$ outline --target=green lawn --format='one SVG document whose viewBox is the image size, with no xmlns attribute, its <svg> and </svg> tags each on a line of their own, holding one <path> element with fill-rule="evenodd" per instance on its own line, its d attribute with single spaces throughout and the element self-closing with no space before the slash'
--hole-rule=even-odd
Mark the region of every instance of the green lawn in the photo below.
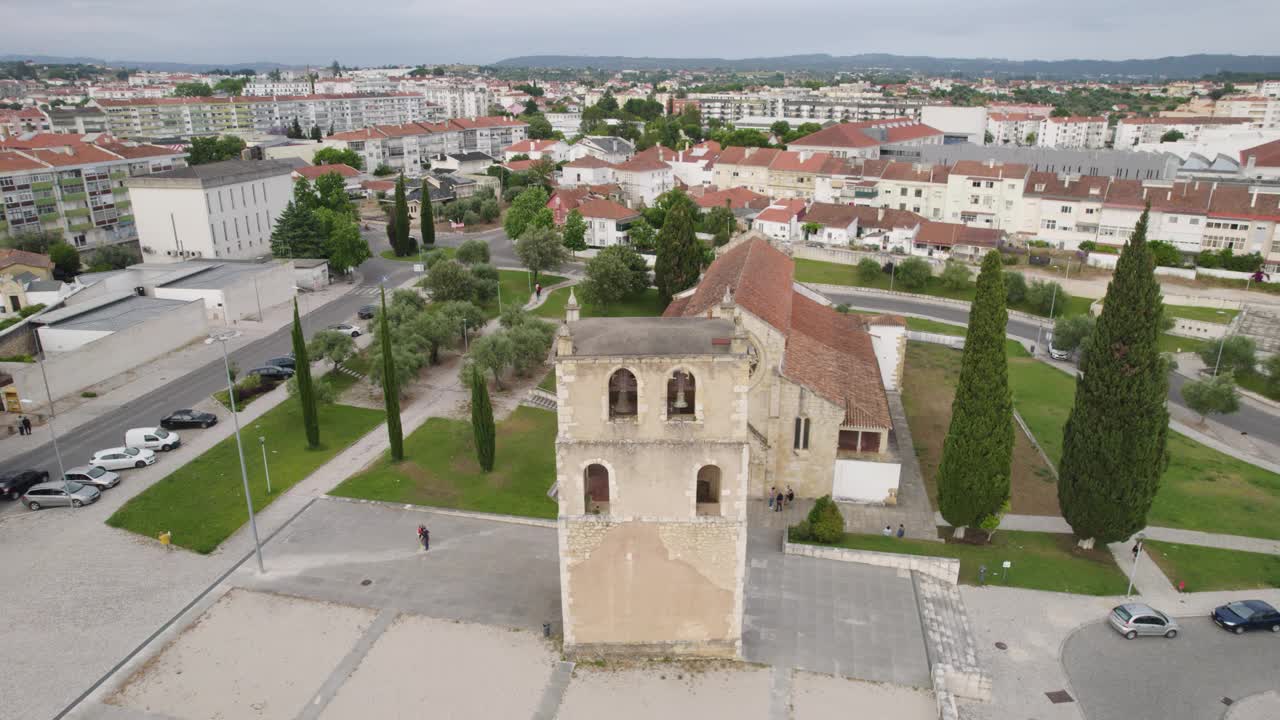
<svg viewBox="0 0 1280 720">
<path fill-rule="evenodd" d="M 1150 556 L 1175 586 L 1181 581 L 1185 583 L 1188 592 L 1255 589 L 1280 587 L 1280 556 L 1147 540 L 1144 544 Z"/>
<path fill-rule="evenodd" d="M 967 327 L 963 325 L 957 325 L 929 319 L 912 317 L 904 317 L 908 330 L 963 337 L 967 332 Z M 849 309 L 849 314 L 868 315 L 881 315 L 882 313 L 867 310 Z"/>
<path fill-rule="evenodd" d="M 1189 338 L 1177 336 L 1167 333 L 1161 333 L 1159 340 L 1159 351 L 1166 353 L 1193 352 L 1200 352 L 1205 348 L 1213 345 L 1214 342 L 1196 338 Z"/>
<path fill-rule="evenodd" d="M 395 464 L 385 457 L 370 470 L 347 480 L 331 493 L 338 496 L 555 519 L 558 511 L 557 503 L 545 494 L 555 481 L 555 439 L 558 418 L 554 412 L 521 406 L 506 420 L 498 424 L 495 469 L 489 474 L 482 473 L 475 458 L 472 426 L 470 422 L 441 418 L 431 418 L 405 440 L 405 461 Z"/>
<path fill-rule="evenodd" d="M 795 259 L 795 280 L 802 282 L 874 288 L 886 290 L 890 289 L 890 277 L 882 273 L 869 283 L 863 283 L 857 277 L 856 266 L 803 259 Z M 923 289 L 909 289 L 896 282 L 892 290 L 972 302 L 975 292 L 972 281 L 966 288 L 959 290 L 946 287 L 938 276 L 931 276 Z M 1055 308 L 1055 314 L 1060 317 L 1087 313 L 1094 299 L 1073 296 L 1061 307 Z M 1018 305 L 1009 308 L 1039 315 L 1045 314 L 1029 307 Z"/>
<path fill-rule="evenodd" d="M 1169 316 L 1212 323 L 1229 324 L 1239 314 L 1239 310 L 1222 309 L 1207 307 L 1168 305 L 1164 305 L 1165 310 Z"/>
<path fill-rule="evenodd" d="M 423 252 L 401 257 L 395 255 L 393 250 L 388 249 L 381 252 L 380 257 L 389 260 L 412 263 L 421 262 L 423 258 Z M 448 258 L 453 258 L 457 249 L 453 247 L 437 246 L 430 246 L 425 249 L 425 253 L 430 253 L 434 249 L 442 250 Z"/>
<path fill-rule="evenodd" d="M 1268 377 L 1255 370 L 1247 373 L 1237 373 L 1235 378 L 1239 387 L 1264 396 L 1274 400 L 1280 401 L 1280 393 L 1270 392 L 1267 383 Z"/>
<path fill-rule="evenodd" d="M 557 382 L 554 368 L 547 373 L 537 387 L 547 392 L 554 393 L 557 391 Z"/>
<path fill-rule="evenodd" d="M 1011 531 L 999 531 L 988 546 L 954 542 L 942 543 L 882 536 L 846 534 L 838 546 L 848 548 L 915 555 L 949 557 L 961 560 L 960 583 L 977 586 L 980 566 L 987 566 L 986 584 L 1090 595 L 1119 595 L 1124 593 L 1127 584 L 1126 575 L 1116 566 L 1113 556 L 1104 548 L 1085 551 L 1078 549 L 1072 535 Z M 1005 560 L 1013 563 L 1005 580 L 1002 565 Z"/>
<path fill-rule="evenodd" d="M 500 270 L 500 294 L 502 307 L 507 307 L 513 304 L 522 306 L 528 302 L 533 293 L 530 281 L 530 273 L 522 270 Z M 544 288 L 565 281 L 563 277 L 543 273 L 539 277 L 539 281 Z M 487 317 L 491 318 L 499 316 L 499 304 L 497 299 L 481 307 Z"/>
<path fill-rule="evenodd" d="M 660 302 L 657 288 L 648 288 L 642 296 L 624 300 L 602 308 L 583 302 L 581 296 L 577 297 L 581 307 L 580 315 L 585 318 L 592 317 L 617 317 L 660 316 L 665 308 Z M 542 305 L 533 311 L 536 316 L 554 320 L 563 320 L 570 288 L 563 288 L 553 292 Z"/>
<path fill-rule="evenodd" d="M 232 435 L 130 500 L 106 521 L 110 525 L 153 538 L 163 531 L 172 531 L 172 543 L 202 553 L 210 553 L 248 520 L 235 439 Z M 288 400 L 242 428 L 246 464 L 255 510 L 259 510 L 383 421 L 383 412 L 342 405 L 320 406 L 321 448 L 307 450 L 299 403 Z M 256 438 L 266 436 L 273 494 L 267 495 L 260 446 Z"/>
</svg>

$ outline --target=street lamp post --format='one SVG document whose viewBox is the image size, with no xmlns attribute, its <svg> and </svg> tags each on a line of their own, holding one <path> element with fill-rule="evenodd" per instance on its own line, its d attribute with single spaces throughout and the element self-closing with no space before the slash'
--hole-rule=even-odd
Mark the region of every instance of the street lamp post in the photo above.
<svg viewBox="0 0 1280 720">
<path fill-rule="evenodd" d="M 231 376 L 229 361 L 226 345 L 227 341 L 240 335 L 238 331 L 218 333 L 205 339 L 205 344 L 219 343 L 224 357 L 224 365 L 227 375 L 229 400 L 231 407 L 236 441 L 243 486 L 255 548 L 255 552 L 260 573 L 265 573 L 255 515 L 247 477 L 247 473 L 235 400 L 235 391 Z"/>
<path fill-rule="evenodd" d="M 1049 313 L 1049 319 L 1051 322 L 1054 316 L 1054 311 L 1056 307 L 1056 293 L 1058 286 L 1055 282 L 1051 299 L 1051 305 Z M 1036 347 L 1039 348 L 1041 343 L 1042 335 L 1044 328 L 1044 322 L 1043 320 L 1039 323 L 1037 335 Z"/>
<path fill-rule="evenodd" d="M 267 459 L 267 453 L 265 445 L 265 436 L 260 436 L 259 439 L 262 451 L 264 470 L 268 495 L 272 494 L 269 471 L 269 465 Z"/>
<path fill-rule="evenodd" d="M 1143 542 L 1146 536 L 1142 533 L 1138 533 L 1135 537 L 1135 544 L 1132 551 L 1134 560 L 1129 577 L 1128 588 L 1126 592 L 1126 597 L 1130 596 L 1132 593 L 1136 571 L 1143 547 Z"/>
<path fill-rule="evenodd" d="M 39 366 L 41 373 L 49 409 L 49 420 L 48 422 L 51 433 L 53 447 L 60 475 L 65 480 L 65 470 L 64 465 L 58 444 L 58 440 L 54 422 L 56 415 L 53 400 L 48 382 L 47 375 L 43 360 L 44 354 L 42 348 L 37 357 Z"/>
</svg>

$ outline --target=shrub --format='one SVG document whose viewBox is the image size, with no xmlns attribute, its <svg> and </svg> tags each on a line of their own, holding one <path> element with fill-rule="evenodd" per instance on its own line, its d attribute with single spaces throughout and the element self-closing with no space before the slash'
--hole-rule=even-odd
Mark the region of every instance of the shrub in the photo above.
<svg viewBox="0 0 1280 720">
<path fill-rule="evenodd" d="M 970 284 L 971 276 L 971 272 L 968 267 L 958 261 L 950 260 L 945 263 L 944 268 L 940 276 L 943 285 L 949 289 L 958 291 L 966 288 Z"/>
<path fill-rule="evenodd" d="M 882 271 L 881 265 L 875 260 L 871 258 L 864 258 L 856 265 L 856 272 L 859 281 L 865 284 L 873 282 L 878 278 Z"/>
<path fill-rule="evenodd" d="M 925 287 L 931 275 L 930 265 L 924 260 L 919 258 L 908 258 L 900 263 L 896 270 L 897 282 L 908 289 L 917 290 Z"/>
<path fill-rule="evenodd" d="M 1008 305 L 1016 305 L 1021 303 L 1026 299 L 1027 289 L 1027 285 L 1024 274 L 1017 272 L 1006 272 L 1004 276 L 1006 288 L 1006 297 Z"/>
<path fill-rule="evenodd" d="M 85 391 L 80 393 L 80 397 L 89 399 L 98 397 L 98 393 L 91 391 Z"/>
<path fill-rule="evenodd" d="M 479 225 L 482 221 L 480 215 L 474 211 L 467 211 L 464 215 L 462 220 L 465 225 L 470 226 Z"/>
<path fill-rule="evenodd" d="M 809 541 L 812 536 L 811 528 L 809 522 L 806 518 L 788 529 L 788 540 L 792 542 L 800 542 Z"/>
<path fill-rule="evenodd" d="M 35 358 L 33 356 L 26 354 L 19 354 L 10 356 L 0 357 L 0 362 L 10 362 L 31 363 L 35 362 Z"/>
<path fill-rule="evenodd" d="M 425 257 L 425 266 L 428 271 L 438 263 L 444 260 L 448 259 L 447 253 L 442 249 L 437 248 L 427 253 Z"/>
<path fill-rule="evenodd" d="M 474 265 L 478 263 L 488 263 L 490 260 L 490 249 L 487 243 L 483 241 L 472 239 L 464 242 L 458 247 L 455 254 L 455 258 L 461 263 L 469 265 Z"/>
<path fill-rule="evenodd" d="M 1064 312 L 1070 301 L 1071 297 L 1057 282 L 1036 280 L 1028 286 L 1025 299 L 1026 305 L 1032 312 L 1047 316 L 1056 316 Z"/>
<path fill-rule="evenodd" d="M 848 314 L 851 309 L 849 305 L 841 303 L 835 307 L 836 311 L 842 314 Z"/>
<path fill-rule="evenodd" d="M 1048 241 L 1037 239 L 1028 242 L 1029 247 L 1044 248 L 1048 248 L 1052 246 Z"/>
<path fill-rule="evenodd" d="M 840 540 L 844 532 L 844 521 L 838 507 L 828 494 L 817 499 L 807 518 L 811 540 L 825 544 L 831 544 Z"/>
<path fill-rule="evenodd" d="M 1019 264 L 1020 260 L 1019 256 L 1011 254 L 1004 254 L 1001 256 L 1003 265 L 1011 266 Z"/>
<path fill-rule="evenodd" d="M 1097 248 L 1097 244 L 1091 240 L 1087 240 L 1079 243 L 1078 248 L 1081 251 L 1085 252 L 1089 252 L 1093 251 Z"/>
<path fill-rule="evenodd" d="M 44 309 L 47 306 L 43 304 L 33 304 L 20 309 L 18 315 L 23 318 L 26 318 Z"/>
</svg>

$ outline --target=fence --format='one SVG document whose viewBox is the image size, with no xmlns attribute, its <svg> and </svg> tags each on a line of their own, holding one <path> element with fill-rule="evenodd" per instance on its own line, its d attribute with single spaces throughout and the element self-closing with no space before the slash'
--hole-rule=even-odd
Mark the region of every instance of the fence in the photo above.
<svg viewBox="0 0 1280 720">
<path fill-rule="evenodd" d="M 957 349 L 963 349 L 965 342 L 965 338 L 963 337 L 933 333 L 907 330 L 906 336 L 909 341 L 915 341 L 948 346 Z"/>
</svg>

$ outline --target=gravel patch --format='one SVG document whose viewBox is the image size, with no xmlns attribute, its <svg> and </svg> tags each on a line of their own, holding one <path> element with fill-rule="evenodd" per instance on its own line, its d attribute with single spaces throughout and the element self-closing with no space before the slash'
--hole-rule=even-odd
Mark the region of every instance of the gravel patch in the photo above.
<svg viewBox="0 0 1280 720">
<path fill-rule="evenodd" d="M 689 665 L 671 663 L 658 667 L 628 670 L 615 670 L 578 667 L 563 700 L 557 720 L 651 720 L 655 718 L 733 718 L 737 720 L 769 720 L 771 672 L 749 665 L 739 669 L 691 670 Z"/>
</svg>

